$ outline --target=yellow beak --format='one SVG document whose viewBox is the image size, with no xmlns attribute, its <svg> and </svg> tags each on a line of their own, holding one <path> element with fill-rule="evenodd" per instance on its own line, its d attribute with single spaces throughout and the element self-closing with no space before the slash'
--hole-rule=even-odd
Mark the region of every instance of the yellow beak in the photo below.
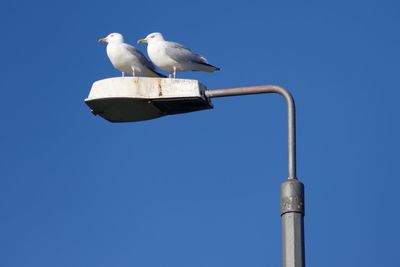
<svg viewBox="0 0 400 267">
<path fill-rule="evenodd" d="M 107 38 L 101 38 L 97 41 L 100 42 L 107 42 Z"/>
<path fill-rule="evenodd" d="M 141 39 L 136 42 L 138 43 L 147 43 L 147 39 L 145 38 L 143 39 Z"/>
</svg>

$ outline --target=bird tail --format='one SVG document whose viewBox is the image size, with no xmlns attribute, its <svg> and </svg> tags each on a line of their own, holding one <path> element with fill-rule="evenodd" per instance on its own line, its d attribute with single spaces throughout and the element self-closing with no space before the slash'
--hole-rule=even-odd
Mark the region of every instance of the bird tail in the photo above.
<svg viewBox="0 0 400 267">
<path fill-rule="evenodd" d="M 196 54 L 197 58 L 192 61 L 195 63 L 201 65 L 201 70 L 209 72 L 219 71 L 221 69 L 208 63 L 207 59 L 203 56 L 199 54 Z"/>
<path fill-rule="evenodd" d="M 196 64 L 198 64 L 200 68 L 200 70 L 207 71 L 205 72 L 210 72 L 219 71 L 220 69 L 220 68 L 204 62 L 196 62 Z"/>
</svg>

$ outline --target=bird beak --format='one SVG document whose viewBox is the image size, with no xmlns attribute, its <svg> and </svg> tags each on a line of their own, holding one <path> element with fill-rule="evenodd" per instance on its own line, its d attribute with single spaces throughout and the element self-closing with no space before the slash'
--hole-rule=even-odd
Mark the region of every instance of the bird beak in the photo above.
<svg viewBox="0 0 400 267">
<path fill-rule="evenodd" d="M 107 42 L 107 38 L 101 38 L 97 41 L 100 42 Z"/>
<path fill-rule="evenodd" d="M 143 39 L 141 39 L 136 42 L 138 43 L 147 43 L 147 39 L 145 38 Z"/>
</svg>

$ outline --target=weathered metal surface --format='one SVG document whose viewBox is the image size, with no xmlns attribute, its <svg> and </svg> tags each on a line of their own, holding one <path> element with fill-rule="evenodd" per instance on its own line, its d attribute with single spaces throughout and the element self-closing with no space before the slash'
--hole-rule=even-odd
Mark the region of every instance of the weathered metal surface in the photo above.
<svg viewBox="0 0 400 267">
<path fill-rule="evenodd" d="M 300 181 L 293 179 L 289 180 L 288 178 L 288 180 L 282 183 L 281 186 L 281 199 L 280 203 L 281 211 L 282 216 L 284 213 L 291 212 L 298 212 L 304 214 L 304 186 Z"/>
</svg>

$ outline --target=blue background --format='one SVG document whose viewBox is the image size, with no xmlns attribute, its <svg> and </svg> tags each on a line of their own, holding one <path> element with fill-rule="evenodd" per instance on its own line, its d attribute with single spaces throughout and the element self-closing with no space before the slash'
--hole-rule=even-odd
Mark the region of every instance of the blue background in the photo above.
<svg viewBox="0 0 400 267">
<path fill-rule="evenodd" d="M 306 186 L 306 260 L 308 266 L 398 266 L 400 227 L 399 204 L 399 135 L 400 5 L 398 1 L 337 1 L 10 1 L 2 1 L 0 11 L 1 46 L 0 217 L 0 266 L 14 267 L 31 266 L 149 266 L 230 266 L 281 266 L 281 233 L 279 207 L 279 185 L 287 177 L 286 106 L 279 95 L 260 95 L 213 100 L 216 109 L 137 123 L 113 124 L 92 115 L 84 102 L 94 81 L 120 75 L 108 61 L 104 45 L 96 41 L 112 32 L 121 32 L 130 44 L 154 31 L 161 31 L 167 40 L 177 41 L 206 56 L 210 63 L 220 67 L 222 71 L 214 73 L 180 73 L 178 77 L 199 79 L 211 89 L 268 84 L 282 85 L 293 93 L 298 107 L 298 176 Z M 145 45 L 135 45 L 145 53 Z"/>
</svg>

